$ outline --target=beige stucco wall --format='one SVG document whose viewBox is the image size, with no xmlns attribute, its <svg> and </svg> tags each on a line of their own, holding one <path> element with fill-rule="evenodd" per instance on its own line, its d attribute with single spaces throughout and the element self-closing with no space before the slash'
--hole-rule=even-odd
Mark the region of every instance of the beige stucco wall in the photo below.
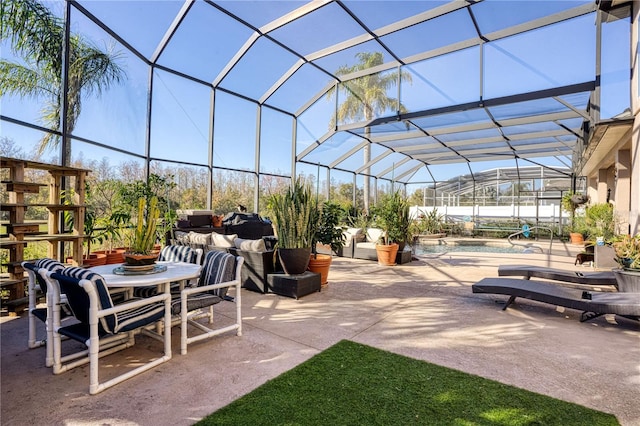
<svg viewBox="0 0 640 426">
<path fill-rule="evenodd" d="M 640 84 L 640 52 L 638 51 L 640 42 L 640 2 L 634 1 L 632 4 L 632 24 L 631 61 L 632 67 L 631 94 L 631 100 L 632 112 L 634 115 L 634 124 L 631 139 L 631 174 L 630 191 L 631 196 L 629 222 L 632 235 L 640 232 L 640 92 L 638 88 Z"/>
</svg>

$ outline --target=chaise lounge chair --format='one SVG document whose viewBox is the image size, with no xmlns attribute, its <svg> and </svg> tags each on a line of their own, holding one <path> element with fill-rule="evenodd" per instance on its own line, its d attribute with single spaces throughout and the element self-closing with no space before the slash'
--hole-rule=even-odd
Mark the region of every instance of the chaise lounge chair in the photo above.
<svg viewBox="0 0 640 426">
<path fill-rule="evenodd" d="M 527 280 L 531 278 L 541 278 L 546 280 L 559 281 L 561 282 L 556 284 L 578 284 L 576 287 L 585 286 L 590 286 L 589 290 L 602 291 L 615 291 L 616 281 L 614 273 L 609 271 L 584 273 L 577 271 L 564 270 L 560 269 L 527 265 L 504 265 L 498 267 L 498 276 L 520 276 Z"/>
<path fill-rule="evenodd" d="M 471 286 L 473 293 L 501 294 L 510 296 L 503 309 L 504 310 L 508 307 L 519 297 L 564 307 L 583 311 L 580 321 L 584 322 L 605 314 L 615 314 L 633 319 L 640 319 L 640 293 L 612 292 L 592 292 L 560 286 L 556 283 L 544 281 L 537 281 L 509 278 L 485 278 Z"/>
</svg>

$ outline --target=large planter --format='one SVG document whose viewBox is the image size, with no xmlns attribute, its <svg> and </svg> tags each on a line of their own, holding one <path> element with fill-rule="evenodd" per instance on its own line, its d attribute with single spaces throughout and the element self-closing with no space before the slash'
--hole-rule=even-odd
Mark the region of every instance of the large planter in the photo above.
<svg viewBox="0 0 640 426">
<path fill-rule="evenodd" d="M 392 266 L 396 264 L 396 258 L 398 250 L 398 244 L 396 243 L 387 245 L 379 244 L 376 245 L 376 251 L 378 259 L 378 264 L 385 266 Z"/>
<path fill-rule="evenodd" d="M 311 251 L 311 247 L 307 248 L 278 248 L 278 254 L 282 266 L 285 273 L 291 275 L 303 274 L 307 269 L 309 262 Z"/>
<path fill-rule="evenodd" d="M 614 274 L 616 279 L 618 290 L 620 292 L 625 292 L 640 293 L 640 269 L 613 269 Z"/>
<path fill-rule="evenodd" d="M 81 266 L 86 267 L 100 266 L 106 264 L 106 254 L 100 254 L 92 253 L 87 256 L 83 257 Z M 72 257 L 66 259 L 68 263 L 73 264 L 74 260 Z"/>
<path fill-rule="evenodd" d="M 584 243 L 584 236 L 580 233 L 573 233 L 573 232 L 569 234 L 571 244 L 578 245 L 583 245 Z"/>
<path fill-rule="evenodd" d="M 314 272 L 320 274 L 321 278 L 321 285 L 326 285 L 328 282 L 328 275 L 332 259 L 332 255 L 323 254 L 319 254 L 315 255 L 311 254 L 309 261 L 308 268 L 309 271 Z"/>
<path fill-rule="evenodd" d="M 615 268 L 619 266 L 615 258 L 616 258 L 615 250 L 612 246 L 604 245 L 597 245 L 593 247 L 594 249 L 594 267 L 598 269 L 610 269 Z"/>
</svg>

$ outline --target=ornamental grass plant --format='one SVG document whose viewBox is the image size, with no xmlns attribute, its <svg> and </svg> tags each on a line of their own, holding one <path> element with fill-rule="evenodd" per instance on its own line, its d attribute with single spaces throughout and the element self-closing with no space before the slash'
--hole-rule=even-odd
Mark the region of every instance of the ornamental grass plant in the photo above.
<svg viewBox="0 0 640 426">
<path fill-rule="evenodd" d="M 286 249 L 299 248 L 311 248 L 315 240 L 315 236 L 318 219 L 318 212 L 317 201 L 312 192 L 311 187 L 298 178 L 294 180 L 291 186 L 282 192 L 271 195 L 268 204 L 268 208 L 272 213 L 274 225 L 278 240 L 278 247 Z"/>
<path fill-rule="evenodd" d="M 130 253 L 149 255 L 156 242 L 156 230 L 160 213 L 157 197 L 151 197 L 148 206 L 145 197 L 138 198 L 138 205 L 135 228 L 130 244 Z"/>
</svg>

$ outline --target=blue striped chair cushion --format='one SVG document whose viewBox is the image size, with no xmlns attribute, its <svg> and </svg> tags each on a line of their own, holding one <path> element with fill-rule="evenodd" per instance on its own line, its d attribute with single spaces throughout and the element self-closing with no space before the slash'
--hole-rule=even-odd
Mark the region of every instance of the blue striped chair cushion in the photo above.
<svg viewBox="0 0 640 426">
<path fill-rule="evenodd" d="M 33 265 L 37 268 L 34 269 L 36 280 L 42 292 L 46 294 L 47 290 L 47 285 L 45 281 L 42 277 L 38 272 L 38 268 L 43 268 L 49 271 L 53 272 L 66 268 L 63 264 L 53 259 L 47 258 L 37 260 Z"/>
<path fill-rule="evenodd" d="M 158 261 L 165 261 L 180 262 L 195 263 L 196 261 L 197 255 L 195 250 L 188 246 L 174 245 L 168 245 L 163 248 L 158 258 Z M 140 287 L 134 288 L 133 294 L 135 297 L 146 298 L 151 297 L 158 294 L 156 286 L 150 286 L 148 287 Z M 172 283 L 172 288 L 177 287 L 178 283 Z"/>
<path fill-rule="evenodd" d="M 66 294 L 71 308 L 74 315 L 78 320 L 84 323 L 89 323 L 89 298 L 87 292 L 79 286 L 79 281 L 84 279 L 92 282 L 95 288 L 99 301 L 99 309 L 107 309 L 113 306 L 113 302 L 104 282 L 103 277 L 87 269 L 76 267 L 69 267 L 59 272 L 60 276 L 58 280 L 62 289 Z M 116 326 L 117 322 L 115 315 L 109 315 L 100 319 L 100 324 L 106 333 L 112 333 Z M 53 278 L 58 278 L 57 275 Z"/>
<path fill-rule="evenodd" d="M 209 251 L 205 257 L 201 274 L 198 282 L 198 286 L 204 286 L 231 281 L 235 278 L 235 269 L 236 261 L 235 256 L 229 253 L 214 251 Z M 213 293 L 222 298 L 226 295 L 228 289 L 226 288 L 213 290 Z"/>
<path fill-rule="evenodd" d="M 157 287 L 158 286 L 153 286 L 139 287 L 135 287 L 133 290 L 133 296 L 137 298 L 148 298 L 154 296 L 158 294 Z"/>
<path fill-rule="evenodd" d="M 42 258 L 44 259 L 40 259 L 35 262 L 35 266 L 39 267 L 40 268 L 44 268 L 50 271 L 55 271 L 61 269 L 63 269 L 65 266 L 61 263 L 53 259 L 47 258 Z"/>
<path fill-rule="evenodd" d="M 218 303 L 222 301 L 222 297 L 206 292 L 204 293 L 199 293 L 193 294 L 188 296 L 187 301 L 187 312 L 207 307 Z M 171 309 L 172 315 L 180 315 L 181 311 L 181 299 L 179 294 L 172 299 Z"/>
<path fill-rule="evenodd" d="M 167 261 L 180 262 L 195 263 L 196 259 L 196 254 L 195 250 L 188 246 L 178 245 L 170 245 L 163 247 L 158 259 L 160 261 Z"/>
<path fill-rule="evenodd" d="M 235 278 L 235 271 L 236 259 L 232 254 L 216 251 L 211 251 L 206 254 L 203 267 L 198 282 L 198 286 L 206 286 L 231 281 Z M 227 293 L 228 288 L 223 288 L 201 293 L 190 295 L 187 300 L 187 312 L 219 303 Z M 172 312 L 175 316 L 181 313 L 181 305 L 180 296 L 176 295 L 172 301 Z"/>
<path fill-rule="evenodd" d="M 75 315 L 81 322 L 89 323 L 89 299 L 84 289 L 80 288 L 79 281 L 83 279 L 91 281 L 95 288 L 99 302 L 99 309 L 108 309 L 114 305 L 105 283 L 103 277 L 86 269 L 72 267 L 60 271 L 61 278 L 67 277 L 71 280 L 59 280 L 61 285 L 69 289 L 74 292 L 73 303 L 68 292 L 67 295 Z M 163 317 L 164 313 L 164 302 L 158 302 L 127 310 L 113 315 L 108 315 L 100 319 L 100 326 L 106 332 L 111 334 L 128 331 L 150 323 L 154 322 Z"/>
</svg>

